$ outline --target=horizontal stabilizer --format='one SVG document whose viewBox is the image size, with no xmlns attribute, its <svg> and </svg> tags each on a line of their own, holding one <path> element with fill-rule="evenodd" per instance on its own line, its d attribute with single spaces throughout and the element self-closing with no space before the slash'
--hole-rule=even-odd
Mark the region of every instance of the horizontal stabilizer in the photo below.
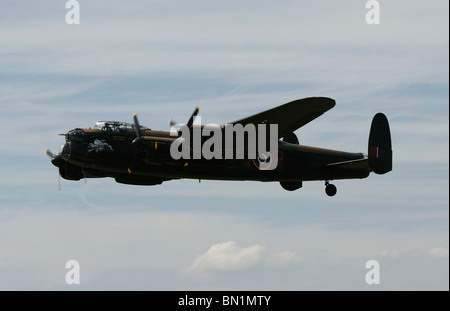
<svg viewBox="0 0 450 311">
<path fill-rule="evenodd" d="M 356 174 L 360 174 L 360 176 L 364 176 L 365 177 L 370 174 L 371 169 L 370 168 L 369 163 L 369 159 L 367 158 L 361 158 L 361 159 L 332 163 L 328 164 L 329 169 L 336 173 L 339 172 L 351 173 L 352 172 Z"/>
<path fill-rule="evenodd" d="M 328 166 L 340 170 L 340 169 L 348 171 L 352 170 L 357 171 L 364 171 L 366 168 L 370 173 L 369 169 L 370 170 L 367 158 L 362 158 L 360 159 L 352 160 L 328 164 Z"/>
</svg>

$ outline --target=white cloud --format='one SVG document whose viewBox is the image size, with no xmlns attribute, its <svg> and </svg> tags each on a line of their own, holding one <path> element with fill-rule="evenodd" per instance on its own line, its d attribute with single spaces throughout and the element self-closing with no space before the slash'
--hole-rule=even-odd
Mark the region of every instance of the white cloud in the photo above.
<svg viewBox="0 0 450 311">
<path fill-rule="evenodd" d="M 431 257 L 438 258 L 442 258 L 449 257 L 449 248 L 447 247 L 436 247 L 429 250 L 428 249 L 428 253 Z"/>
<path fill-rule="evenodd" d="M 432 247 L 434 248 L 426 249 L 386 249 L 381 252 L 381 257 L 388 259 L 395 259 L 404 258 L 410 256 L 419 256 L 428 255 L 433 258 L 442 258 L 444 259 L 449 257 L 449 247 Z"/>
<path fill-rule="evenodd" d="M 402 255 L 402 251 L 400 250 L 384 250 L 381 252 L 381 256 L 387 258 L 398 258 Z"/>
<path fill-rule="evenodd" d="M 247 247 L 239 247 L 236 242 L 232 241 L 216 244 L 210 247 L 207 252 L 197 257 L 190 267 L 187 270 L 191 272 L 202 272 L 210 270 L 214 271 L 231 271 L 247 269 L 253 267 L 254 267 L 260 263 L 265 247 L 260 245 L 255 245 Z"/>
<path fill-rule="evenodd" d="M 183 271 L 201 275 L 205 275 L 209 272 L 228 271 L 234 271 L 250 269 L 259 267 L 262 268 L 284 268 L 296 265 L 302 261 L 301 257 L 296 253 L 291 250 L 272 253 L 268 252 L 266 247 L 258 244 L 246 247 L 241 247 L 234 241 L 230 241 L 212 245 L 206 252 L 198 256 L 190 266 Z"/>
</svg>

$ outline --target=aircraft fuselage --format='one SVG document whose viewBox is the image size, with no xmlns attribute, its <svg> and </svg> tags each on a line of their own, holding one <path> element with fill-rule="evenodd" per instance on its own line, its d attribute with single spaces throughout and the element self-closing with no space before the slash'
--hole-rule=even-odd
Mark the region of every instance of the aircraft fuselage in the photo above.
<svg viewBox="0 0 450 311">
<path fill-rule="evenodd" d="M 365 155 L 361 153 L 353 153 L 293 144 L 281 141 L 278 142 L 278 164 L 275 170 L 268 170 L 260 169 L 260 162 L 259 158 L 251 159 L 186 159 L 173 160 L 167 147 L 163 143 L 164 139 L 174 139 L 169 132 L 146 130 L 141 133 L 147 137 L 155 137 L 155 149 L 144 153 L 134 148 L 132 143 L 136 138 L 135 132 L 110 133 L 97 129 L 76 129 L 66 134 L 66 141 L 61 156 L 67 163 L 79 168 L 81 172 L 76 176 L 99 177 L 112 177 L 132 183 L 135 177 L 137 184 L 145 184 L 146 176 L 150 185 L 159 179 L 164 180 L 187 178 L 192 179 L 231 180 L 284 181 L 330 180 L 352 178 L 366 178 L 370 172 L 368 165 L 365 169 L 348 171 L 336 170 L 328 164 L 365 159 Z"/>
</svg>

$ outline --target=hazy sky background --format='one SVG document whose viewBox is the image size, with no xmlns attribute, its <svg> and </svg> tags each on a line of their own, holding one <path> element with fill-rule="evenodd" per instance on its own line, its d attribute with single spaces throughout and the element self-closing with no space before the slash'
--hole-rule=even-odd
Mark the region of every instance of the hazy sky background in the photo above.
<svg viewBox="0 0 450 311">
<path fill-rule="evenodd" d="M 422 1 L 380 0 L 381 24 L 366 25 L 366 1 L 205 1 L 132 1 L 80 0 L 81 25 L 66 25 L 65 0 L 20 1 L 0 0 L 0 168 L 0 290 L 354 290 L 449 290 L 449 2 L 444 0 Z M 323 95 L 337 100 L 335 108 L 296 132 L 301 144 L 365 153 L 371 119 L 378 112 L 385 112 L 391 124 L 394 156 L 393 172 L 380 176 L 372 174 L 365 180 L 334 181 L 339 191 L 333 199 L 325 195 L 323 182 L 307 182 L 299 191 L 287 192 L 277 183 L 204 181 L 180 180 L 153 187 L 120 185 L 109 179 L 74 182 L 62 180 L 62 192 L 58 192 L 58 172 L 44 152 L 47 147 L 56 152 L 65 140 L 57 135 L 76 127 L 90 127 L 99 119 L 130 121 L 136 111 L 142 124 L 167 131 L 169 118 L 185 123 L 197 104 L 204 123 L 225 123 L 299 98 Z M 81 285 L 65 284 L 65 263 L 73 258 L 81 264 Z M 381 285 L 366 285 L 366 261 L 375 259 L 381 264 Z"/>
</svg>

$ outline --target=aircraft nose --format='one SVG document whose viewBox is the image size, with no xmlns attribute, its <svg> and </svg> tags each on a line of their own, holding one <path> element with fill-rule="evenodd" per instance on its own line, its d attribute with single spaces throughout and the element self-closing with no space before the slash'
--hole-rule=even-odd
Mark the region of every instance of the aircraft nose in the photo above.
<svg viewBox="0 0 450 311">
<path fill-rule="evenodd" d="M 71 153 L 71 144 L 72 143 L 68 142 L 64 144 L 61 152 L 61 156 L 65 161 L 69 160 Z"/>
</svg>

